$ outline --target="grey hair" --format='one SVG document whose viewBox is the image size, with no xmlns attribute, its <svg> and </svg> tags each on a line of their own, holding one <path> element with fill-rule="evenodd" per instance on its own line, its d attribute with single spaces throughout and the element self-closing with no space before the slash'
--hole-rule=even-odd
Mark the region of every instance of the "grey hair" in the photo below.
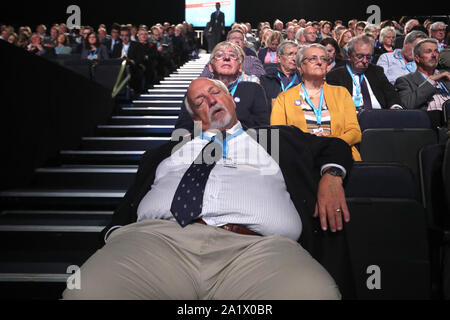
<svg viewBox="0 0 450 320">
<path fill-rule="evenodd" d="M 379 37 L 379 41 L 382 43 L 384 38 L 387 34 L 388 32 L 392 32 L 394 36 L 394 40 L 395 40 L 396 34 L 395 28 L 390 26 L 388 26 L 381 29 Z"/>
<path fill-rule="evenodd" d="M 229 91 L 227 87 L 222 81 L 214 79 L 204 78 L 211 81 L 220 89 L 226 94 L 228 95 L 229 93 Z M 186 109 L 191 116 L 193 115 L 192 107 L 190 106 L 189 101 L 187 93 L 184 99 L 184 102 Z"/>
<path fill-rule="evenodd" d="M 238 54 L 239 58 L 238 60 L 241 66 L 245 58 L 245 54 L 241 47 L 238 46 L 230 42 L 224 41 L 219 43 L 214 47 L 214 48 L 210 56 L 209 64 L 210 63 L 212 63 L 217 52 L 218 51 L 227 48 L 231 48 Z"/>
<path fill-rule="evenodd" d="M 369 23 L 365 26 L 364 31 L 364 33 L 369 33 L 374 30 L 376 30 L 377 32 L 378 28 L 375 24 L 371 24 Z"/>
<path fill-rule="evenodd" d="M 280 56 L 284 54 L 285 50 L 286 47 L 291 48 L 291 47 L 295 47 L 299 46 L 293 41 L 287 40 L 285 41 L 283 41 L 277 48 L 277 55 Z"/>
<path fill-rule="evenodd" d="M 446 28 L 448 26 L 443 22 L 440 21 L 433 23 L 430 28 L 431 31 L 435 31 L 433 30 L 436 29 L 438 27 L 442 27 Z"/>
<path fill-rule="evenodd" d="M 404 43 L 412 43 L 419 38 L 424 39 L 428 38 L 428 36 L 423 32 L 418 30 L 414 30 L 407 34 L 405 37 Z"/>
<path fill-rule="evenodd" d="M 404 28 L 404 32 L 405 34 L 409 32 L 412 28 L 411 26 L 413 22 L 418 22 L 418 20 L 416 19 L 411 19 L 407 21 Z"/>
<path fill-rule="evenodd" d="M 299 28 L 299 29 L 296 34 L 295 37 L 296 41 L 297 40 L 302 36 L 304 35 L 304 32 L 305 28 Z"/>
<path fill-rule="evenodd" d="M 358 43 L 367 44 L 365 45 L 370 45 L 372 49 L 372 53 L 373 53 L 374 47 L 374 41 L 368 36 L 364 34 L 357 36 L 352 38 L 348 44 L 347 46 L 348 48 L 348 54 L 349 56 L 353 53 L 355 44 Z"/>
<path fill-rule="evenodd" d="M 416 44 L 413 49 L 413 53 L 414 57 L 419 56 L 422 54 L 422 45 L 425 43 L 433 43 L 437 46 L 438 46 L 438 42 L 436 39 L 432 38 L 426 38 L 422 40 L 421 40 L 417 43 Z"/>
<path fill-rule="evenodd" d="M 314 44 L 305 45 L 300 47 L 297 53 L 295 62 L 298 68 L 304 60 L 306 51 L 311 48 L 317 48 L 323 50 L 324 53 L 326 58 L 328 59 L 329 58 L 328 53 L 325 47 L 325 46 L 322 45 L 317 43 L 312 43 Z"/>
</svg>

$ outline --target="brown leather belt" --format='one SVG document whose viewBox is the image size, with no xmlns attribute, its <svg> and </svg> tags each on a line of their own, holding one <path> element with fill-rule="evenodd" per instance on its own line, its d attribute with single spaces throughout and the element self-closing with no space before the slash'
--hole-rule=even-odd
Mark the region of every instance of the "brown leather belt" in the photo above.
<svg viewBox="0 0 450 320">
<path fill-rule="evenodd" d="M 246 228 L 242 226 L 234 224 L 228 224 L 218 227 L 228 231 L 237 233 L 239 234 L 257 236 L 261 236 L 261 235 Z M 194 221 L 195 223 L 199 223 L 204 225 L 208 225 L 207 224 L 204 220 L 200 219 Z"/>
</svg>

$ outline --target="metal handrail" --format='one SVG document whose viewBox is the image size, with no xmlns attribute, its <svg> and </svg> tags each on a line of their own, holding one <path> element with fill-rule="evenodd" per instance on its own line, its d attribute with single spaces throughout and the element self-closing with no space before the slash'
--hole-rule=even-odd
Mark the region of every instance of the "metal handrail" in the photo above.
<svg viewBox="0 0 450 320">
<path fill-rule="evenodd" d="M 116 82 L 112 91 L 112 98 L 115 98 L 117 95 L 131 78 L 131 75 L 129 71 L 127 75 L 124 79 L 121 80 L 126 69 L 127 64 L 127 60 L 123 60 Z"/>
</svg>

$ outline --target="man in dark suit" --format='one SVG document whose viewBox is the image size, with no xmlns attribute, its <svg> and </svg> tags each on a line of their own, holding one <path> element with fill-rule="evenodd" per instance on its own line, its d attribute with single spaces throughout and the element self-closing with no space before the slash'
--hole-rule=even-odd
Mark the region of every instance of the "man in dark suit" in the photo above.
<svg viewBox="0 0 450 320">
<path fill-rule="evenodd" d="M 236 112 L 239 121 L 248 128 L 269 125 L 270 121 L 270 108 L 265 97 L 264 90 L 258 83 L 253 81 L 258 79 L 253 76 L 248 76 L 243 73 L 243 64 L 244 58 L 243 51 L 235 44 L 228 42 L 221 42 L 216 46 L 211 55 L 209 66 L 210 71 L 213 75 L 214 79 L 220 80 L 226 85 L 233 96 L 237 107 Z M 193 122 L 185 104 L 182 104 L 181 111 L 178 120 L 176 124 L 176 128 L 184 128 L 188 130 L 192 130 L 194 126 Z"/>
<path fill-rule="evenodd" d="M 131 72 L 130 87 L 138 92 L 142 90 L 142 82 L 145 69 L 144 63 L 145 61 L 145 54 L 144 49 L 140 43 L 131 41 L 130 36 L 131 36 L 130 29 L 126 27 L 120 29 L 120 34 L 122 41 L 114 46 L 114 49 L 110 58 L 117 59 L 119 58 L 127 60 L 130 67 Z"/>
<path fill-rule="evenodd" d="M 350 147 L 340 139 L 313 136 L 291 126 L 270 127 L 250 133 L 244 131 L 236 116 L 234 100 L 220 80 L 195 79 L 189 87 L 187 100 L 191 110 L 193 120 L 201 122 L 202 135 L 185 136 L 185 131 L 177 133 L 178 138 L 184 137 L 181 142 L 173 141 L 147 153 L 143 157 L 135 182 L 114 214 L 111 222 L 102 232 L 107 244 L 92 256 L 81 268 L 81 290 L 65 290 L 64 299 L 214 299 L 339 299 L 341 295 L 335 283 L 328 273 L 308 252 L 326 259 L 327 254 L 321 249 L 323 230 L 342 230 L 343 222 L 350 219 L 342 185 L 345 173 L 352 165 Z M 330 252 L 335 257 L 331 264 L 340 264 L 344 259 L 333 244 Z M 224 142 L 222 132 L 227 135 Z"/>
<path fill-rule="evenodd" d="M 339 67 L 330 71 L 326 76 L 327 83 L 346 87 L 353 98 L 357 110 L 368 109 L 378 109 L 382 108 L 389 109 L 401 109 L 401 101 L 399 96 L 392 85 L 385 76 L 383 68 L 370 63 L 373 56 L 374 49 L 372 39 L 365 35 L 361 35 L 352 39 L 349 43 L 348 47 L 349 63 L 345 66 Z"/>
<path fill-rule="evenodd" d="M 413 52 L 414 56 L 414 60 L 417 66 L 417 70 L 413 72 L 398 78 L 395 83 L 395 87 L 399 94 L 402 101 L 402 105 L 408 109 L 421 109 L 429 112 L 433 126 L 442 125 L 441 112 L 443 103 L 450 99 L 450 75 L 449 71 L 441 71 L 437 70 L 439 55 L 438 43 L 436 39 L 428 38 L 418 42 L 414 47 Z"/>
<path fill-rule="evenodd" d="M 120 25 L 116 24 L 113 24 L 112 28 L 111 26 L 111 34 L 110 38 L 106 39 L 105 44 L 106 47 L 110 56 L 111 56 L 115 45 L 121 43 L 120 34 L 120 29 L 121 29 Z"/>
<path fill-rule="evenodd" d="M 225 17 L 224 13 L 220 11 L 221 4 L 218 1 L 216 4 L 216 11 L 211 14 L 210 24 L 209 25 L 209 29 L 210 37 L 208 41 L 209 52 L 212 52 L 213 48 L 217 45 L 216 44 L 220 42 L 222 36 L 225 35 Z"/>
</svg>

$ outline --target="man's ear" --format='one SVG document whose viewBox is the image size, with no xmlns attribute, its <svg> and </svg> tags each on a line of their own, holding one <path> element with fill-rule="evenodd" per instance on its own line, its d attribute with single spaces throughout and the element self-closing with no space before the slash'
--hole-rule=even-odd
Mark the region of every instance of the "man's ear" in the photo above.
<svg viewBox="0 0 450 320">
<path fill-rule="evenodd" d="M 214 72 L 212 71 L 214 71 L 211 63 L 208 63 L 208 67 L 210 72 L 213 74 Z"/>
</svg>

